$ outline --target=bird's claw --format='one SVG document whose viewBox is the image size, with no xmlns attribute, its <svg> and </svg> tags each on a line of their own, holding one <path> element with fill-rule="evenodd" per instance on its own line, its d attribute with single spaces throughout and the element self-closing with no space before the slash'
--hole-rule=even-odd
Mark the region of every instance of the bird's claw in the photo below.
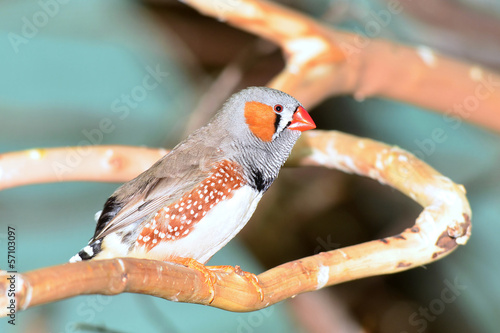
<svg viewBox="0 0 500 333">
<path fill-rule="evenodd" d="M 168 260 L 181 264 L 185 266 L 196 270 L 203 274 L 205 279 L 204 282 L 208 287 L 210 295 L 208 302 L 209 305 L 214 301 L 215 295 L 215 290 L 214 286 L 217 281 L 217 272 L 233 274 L 233 273 L 238 275 L 254 286 L 259 296 L 260 301 L 262 302 L 264 298 L 264 294 L 262 288 L 259 284 L 258 278 L 255 274 L 247 272 L 242 270 L 240 266 L 236 266 L 234 267 L 229 265 L 219 266 L 206 266 L 192 258 L 177 258 Z"/>
</svg>

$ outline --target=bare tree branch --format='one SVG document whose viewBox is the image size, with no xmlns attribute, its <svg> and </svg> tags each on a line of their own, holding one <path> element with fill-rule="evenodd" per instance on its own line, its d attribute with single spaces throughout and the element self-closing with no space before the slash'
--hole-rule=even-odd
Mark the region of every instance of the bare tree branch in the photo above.
<svg viewBox="0 0 500 333">
<path fill-rule="evenodd" d="M 140 147 L 120 146 L 78 146 L 72 147 L 41 149 L 43 148 L 0 154 L 0 190 L 24 185 L 63 181 L 76 181 L 121 182 L 128 181 L 151 166 L 157 160 L 166 154 L 169 150 L 161 149 L 152 149 Z"/>
<path fill-rule="evenodd" d="M 220 308 L 233 311 L 252 311 L 271 305 L 297 294 L 364 277 L 399 272 L 437 260 L 451 252 L 460 244 L 465 244 L 470 235 L 470 210 L 463 187 L 454 183 L 406 151 L 367 139 L 363 139 L 333 131 L 311 131 L 303 134 L 292 153 L 289 165 L 301 166 L 312 165 L 334 168 L 369 177 L 398 189 L 422 205 L 424 209 L 417 219 L 415 225 L 394 236 L 331 251 L 284 264 L 257 275 L 264 295 L 263 301 L 253 285 L 234 272 L 217 272 L 214 301 L 209 304 L 210 292 L 202 273 L 173 263 L 127 258 L 66 264 L 17 275 L 17 308 L 21 309 L 82 294 L 117 294 L 123 292 L 143 293 L 171 300 L 209 305 Z M 153 163 L 151 150 L 136 150 L 127 170 L 139 170 L 142 166 L 143 157 Z M 0 295 L 6 295 L 9 284 L 5 277 L 0 277 Z M 7 296 L 0 296 L 1 314 L 6 315 Z M 137 149 L 129 147 L 113 147 L 114 152 L 119 154 Z M 97 175 L 94 180 L 101 180 L 100 171 L 106 170 L 106 166 L 93 170 Z M 129 176 L 128 171 L 118 172 L 114 179 Z M 91 154 L 94 162 L 99 161 L 99 154 Z M 46 156 L 51 156 L 51 150 L 46 150 Z M 80 177 L 80 172 L 74 172 L 75 177 Z M 67 181 L 76 180 L 68 176 Z M 58 154 L 62 149 L 55 149 Z M 100 149 L 88 147 L 89 150 Z"/>
<path fill-rule="evenodd" d="M 315 105 L 332 95 L 351 94 L 360 100 L 374 96 L 384 97 L 409 103 L 478 124 L 500 132 L 500 75 L 481 66 L 458 61 L 442 55 L 426 47 L 410 47 L 388 41 L 377 39 L 371 39 L 352 33 L 336 30 L 320 23 L 307 16 L 270 2 L 253 0 L 224 1 L 218 0 L 186 0 L 185 2 L 204 14 L 218 18 L 238 28 L 258 35 L 279 45 L 285 54 L 287 63 L 282 72 L 270 82 L 269 86 L 290 93 L 308 107 Z M 403 8 L 390 8 L 390 13 L 397 16 Z"/>
<path fill-rule="evenodd" d="M 370 40 L 358 35 L 334 30 L 298 13 L 275 4 L 262 1 L 238 0 L 221 7 L 224 1 L 185 0 L 188 4 L 206 14 L 226 20 L 230 24 L 275 42 L 285 51 L 287 63 L 285 68 L 269 85 L 289 92 L 309 107 L 334 94 L 352 94 L 359 99 L 374 96 L 393 98 L 455 116 L 500 131 L 500 108 L 500 76 L 482 68 L 447 58 L 425 48 L 412 48 L 381 40 Z M 304 134 L 293 151 L 288 164 L 298 166 L 313 165 L 334 168 L 372 178 L 398 189 L 424 207 L 414 226 L 397 235 L 323 253 L 284 264 L 257 276 L 265 297 L 262 301 L 255 287 L 235 272 L 218 272 L 214 300 L 210 305 L 232 311 L 250 311 L 265 307 L 297 294 L 364 277 L 397 272 L 435 261 L 449 253 L 469 239 L 471 211 L 462 186 L 456 184 L 410 154 L 398 148 L 336 132 L 311 131 Z M 143 293 L 177 301 L 206 304 L 210 301 L 210 291 L 201 273 L 178 264 L 127 258 L 59 265 L 18 275 L 17 308 L 21 309 L 82 294 L 115 294 L 123 292 Z M 0 155 L 0 189 L 36 183 L 60 181 L 126 181 L 143 171 L 167 151 L 118 146 L 40 149 Z M 0 279 L 0 313 L 6 315 L 8 281 L 3 275 Z"/>
</svg>

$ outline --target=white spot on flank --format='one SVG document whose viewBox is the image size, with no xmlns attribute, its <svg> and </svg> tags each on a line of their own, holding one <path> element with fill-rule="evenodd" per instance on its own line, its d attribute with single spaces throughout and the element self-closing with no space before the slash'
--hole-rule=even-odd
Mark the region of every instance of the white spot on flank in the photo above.
<svg viewBox="0 0 500 333">
<path fill-rule="evenodd" d="M 420 46 L 418 47 L 417 48 L 417 52 L 421 59 L 422 59 L 424 63 L 430 67 L 434 67 L 436 63 L 436 58 L 434 53 L 432 49 L 426 46 Z"/>
<path fill-rule="evenodd" d="M 317 276 L 317 282 L 316 289 L 320 289 L 324 287 L 327 283 L 329 279 L 330 266 L 325 266 L 321 265 L 320 264 L 319 269 Z"/>
<path fill-rule="evenodd" d="M 152 242 L 154 244 L 158 243 L 157 242 L 157 239 L 153 239 Z"/>
<path fill-rule="evenodd" d="M 406 162 L 408 161 L 408 157 L 405 155 L 399 155 L 398 158 L 398 160 L 402 162 Z"/>
</svg>

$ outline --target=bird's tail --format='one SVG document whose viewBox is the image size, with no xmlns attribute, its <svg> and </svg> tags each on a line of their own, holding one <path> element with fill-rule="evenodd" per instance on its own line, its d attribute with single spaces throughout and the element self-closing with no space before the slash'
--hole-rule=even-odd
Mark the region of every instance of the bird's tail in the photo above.
<svg viewBox="0 0 500 333">
<path fill-rule="evenodd" d="M 94 240 L 92 239 L 87 246 L 86 246 L 70 259 L 69 262 L 72 263 L 84 260 L 88 260 L 93 258 L 94 257 L 100 252 L 101 252 L 102 239 Z"/>
</svg>

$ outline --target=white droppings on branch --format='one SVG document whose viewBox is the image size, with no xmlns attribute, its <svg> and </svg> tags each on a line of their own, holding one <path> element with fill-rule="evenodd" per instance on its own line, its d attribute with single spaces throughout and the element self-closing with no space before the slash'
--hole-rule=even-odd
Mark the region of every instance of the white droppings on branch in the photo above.
<svg viewBox="0 0 500 333">
<path fill-rule="evenodd" d="M 398 160 L 401 162 L 407 162 L 408 160 L 408 159 L 407 155 L 403 154 L 401 154 L 398 156 Z"/>
<path fill-rule="evenodd" d="M 418 47 L 417 48 L 417 52 L 419 56 L 423 61 L 424 63 L 430 67 L 434 67 L 436 64 L 436 57 L 433 50 L 430 48 L 426 46 L 420 46 Z"/>
<path fill-rule="evenodd" d="M 287 52 L 294 55 L 289 59 L 288 66 L 290 68 L 301 68 L 308 62 L 316 58 L 321 54 L 327 51 L 328 45 L 323 39 L 316 36 L 312 37 L 296 38 L 290 40 L 285 43 L 284 47 Z"/>
<path fill-rule="evenodd" d="M 349 259 L 349 256 L 341 249 L 336 250 L 342 255 L 344 259 Z"/>
<path fill-rule="evenodd" d="M 330 268 L 329 266 L 319 265 L 318 269 L 319 268 L 317 276 L 317 282 L 316 289 L 320 289 L 324 287 L 327 283 L 329 279 Z"/>
<path fill-rule="evenodd" d="M 118 258 L 118 260 L 117 258 L 118 262 L 120 265 L 123 271 L 125 271 L 125 267 L 124 263 L 122 259 Z"/>
<path fill-rule="evenodd" d="M 40 149 L 32 149 L 27 151 L 28 155 L 31 158 L 29 159 L 37 160 L 41 159 L 42 155 L 42 153 Z"/>
<path fill-rule="evenodd" d="M 476 82 L 481 81 L 479 80 L 483 79 L 483 70 L 478 66 L 472 66 L 469 71 L 469 75 L 472 80 Z"/>
</svg>

